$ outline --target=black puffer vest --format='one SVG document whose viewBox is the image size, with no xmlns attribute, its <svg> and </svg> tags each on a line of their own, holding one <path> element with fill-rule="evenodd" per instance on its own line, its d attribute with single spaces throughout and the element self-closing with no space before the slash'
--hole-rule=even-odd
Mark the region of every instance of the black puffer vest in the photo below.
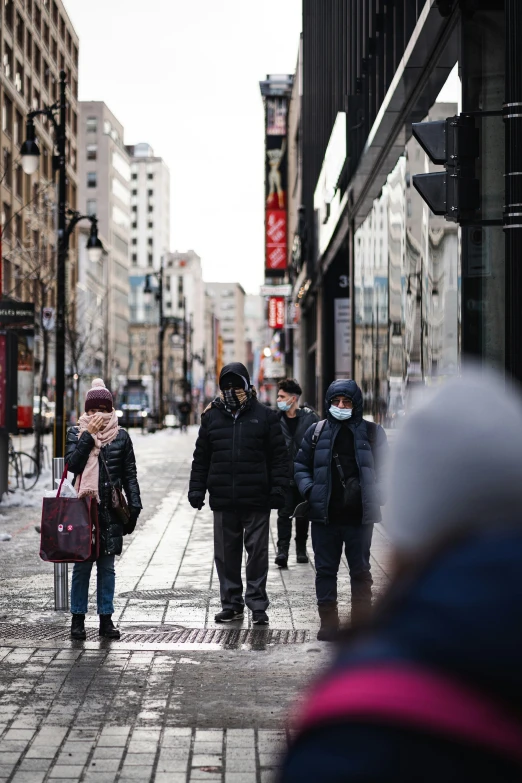
<svg viewBox="0 0 522 783">
<path fill-rule="evenodd" d="M 131 438 L 125 430 L 120 429 L 114 441 L 102 448 L 113 483 L 123 489 L 131 509 L 141 509 L 142 507 L 137 477 L 136 462 Z M 111 510 L 111 489 L 106 470 L 101 457 L 99 457 L 99 490 L 100 502 L 98 508 L 101 537 L 100 552 L 109 555 L 121 555 L 124 534 L 123 527 L 113 516 Z M 75 477 L 82 473 L 94 444 L 94 438 L 86 431 L 78 438 L 78 427 L 73 427 L 68 431 L 66 444 L 65 461 L 69 471 L 74 473 Z"/>
</svg>

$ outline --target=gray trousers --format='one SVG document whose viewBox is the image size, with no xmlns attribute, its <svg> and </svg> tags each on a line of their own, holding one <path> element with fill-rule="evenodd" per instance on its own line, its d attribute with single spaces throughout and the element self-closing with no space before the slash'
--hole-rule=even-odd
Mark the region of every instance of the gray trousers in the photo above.
<svg viewBox="0 0 522 783">
<path fill-rule="evenodd" d="M 216 568 L 220 584 L 220 596 L 223 609 L 241 610 L 245 603 L 250 610 L 266 610 L 269 604 L 266 588 L 268 569 L 268 555 L 270 511 L 250 511 L 222 512 L 214 511 L 214 551 Z M 248 556 L 246 567 L 247 585 L 244 602 L 241 573 L 243 550 L 243 542 Z"/>
</svg>

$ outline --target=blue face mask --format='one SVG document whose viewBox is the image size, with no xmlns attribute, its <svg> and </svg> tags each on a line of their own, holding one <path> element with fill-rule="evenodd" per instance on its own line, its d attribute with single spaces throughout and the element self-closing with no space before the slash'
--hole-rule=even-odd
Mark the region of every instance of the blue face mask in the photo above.
<svg viewBox="0 0 522 783">
<path fill-rule="evenodd" d="M 280 411 L 285 412 L 289 411 L 292 406 L 292 403 L 287 402 L 283 401 L 277 401 L 277 406 Z"/>
<path fill-rule="evenodd" d="M 329 411 L 332 415 L 332 416 L 338 420 L 343 421 L 350 419 L 352 415 L 352 409 L 344 408 L 339 408 L 331 405 Z"/>
</svg>

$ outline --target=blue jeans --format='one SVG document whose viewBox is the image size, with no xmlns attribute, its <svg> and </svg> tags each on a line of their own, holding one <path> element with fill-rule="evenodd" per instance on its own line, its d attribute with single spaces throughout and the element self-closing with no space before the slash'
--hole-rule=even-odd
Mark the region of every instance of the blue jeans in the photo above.
<svg viewBox="0 0 522 783">
<path fill-rule="evenodd" d="M 318 604 L 329 604 L 337 602 L 337 576 L 344 546 L 346 556 L 349 568 L 352 594 L 352 604 L 360 602 L 367 604 L 371 602 L 371 587 L 373 582 L 371 574 L 370 555 L 370 549 L 373 531 L 373 524 L 353 526 L 347 525 L 312 523 L 312 541 L 314 553 L 316 570 L 316 594 Z"/>
<path fill-rule="evenodd" d="M 103 555 L 96 561 L 97 571 L 97 611 L 99 615 L 109 615 L 114 613 L 113 601 L 115 589 L 115 580 L 114 555 Z M 89 582 L 93 564 L 92 562 L 74 563 L 71 588 L 71 614 L 86 614 L 88 609 Z"/>
</svg>

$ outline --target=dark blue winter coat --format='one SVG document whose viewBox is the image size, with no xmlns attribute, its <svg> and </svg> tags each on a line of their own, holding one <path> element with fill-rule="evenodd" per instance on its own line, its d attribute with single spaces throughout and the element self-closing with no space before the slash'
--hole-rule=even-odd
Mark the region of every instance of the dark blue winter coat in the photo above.
<svg viewBox="0 0 522 783">
<path fill-rule="evenodd" d="M 295 460 L 295 481 L 301 495 L 309 501 L 309 517 L 312 522 L 328 523 L 328 508 L 331 494 L 332 478 L 332 459 L 334 443 L 341 426 L 349 426 L 354 435 L 355 453 L 359 471 L 363 509 L 363 525 L 381 522 L 381 507 L 385 502 L 383 473 L 388 447 L 386 435 L 382 427 L 373 425 L 374 435 L 368 439 L 368 423 L 363 418 L 363 403 L 361 390 L 354 380 L 337 380 L 330 385 L 326 394 L 327 419 L 314 450 L 312 442 L 316 424 L 308 429 L 304 437 L 301 448 Z M 353 403 L 353 411 L 351 419 L 343 425 L 329 413 L 332 398 L 341 394 L 349 397 Z"/>
<path fill-rule="evenodd" d="M 341 651 L 332 671 L 339 673 L 368 664 L 408 663 L 454 678 L 488 698 L 493 698 L 516 717 L 522 714 L 522 533 L 519 529 L 498 529 L 494 528 L 447 548 L 423 567 L 415 578 L 396 583 L 374 619 L 373 625 Z M 349 720 L 338 717 L 304 733 L 290 750 L 279 783 L 367 783 L 430 783 L 493 780 L 497 783 L 514 783 L 521 780 L 520 772 L 511 761 L 483 747 L 458 741 L 423 729 L 404 726 L 392 720 Z"/>
</svg>

